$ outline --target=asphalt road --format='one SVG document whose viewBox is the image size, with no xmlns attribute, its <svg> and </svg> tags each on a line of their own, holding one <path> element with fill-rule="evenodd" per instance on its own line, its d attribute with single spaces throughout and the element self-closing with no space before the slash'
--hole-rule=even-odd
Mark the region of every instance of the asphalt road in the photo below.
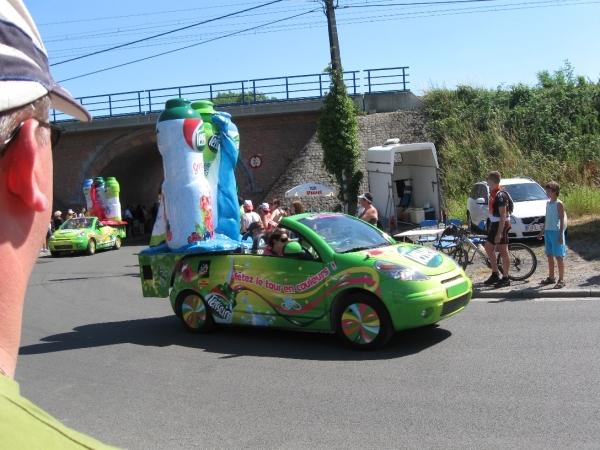
<svg viewBox="0 0 600 450">
<path fill-rule="evenodd" d="M 473 301 L 465 311 L 433 328 L 398 333 L 386 348 L 372 354 L 345 349 L 335 335 L 245 328 L 224 328 L 206 336 L 186 333 L 165 299 L 142 298 L 135 253 L 144 247 L 124 247 L 118 251 L 100 252 L 94 256 L 40 257 L 28 289 L 17 378 L 23 394 L 68 425 L 112 445 L 132 449 L 228 448 L 317 449 L 375 448 L 430 449 L 525 449 L 600 448 L 600 345 L 600 298 L 495 301 L 486 298 Z"/>
</svg>

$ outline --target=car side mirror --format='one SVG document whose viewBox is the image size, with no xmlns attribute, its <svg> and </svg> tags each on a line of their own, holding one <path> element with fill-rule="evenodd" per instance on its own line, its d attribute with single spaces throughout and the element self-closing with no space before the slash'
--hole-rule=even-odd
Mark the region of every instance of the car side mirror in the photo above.
<svg viewBox="0 0 600 450">
<path fill-rule="evenodd" d="M 477 204 L 482 205 L 486 205 L 488 202 L 483 198 L 477 198 L 476 203 Z"/>
</svg>

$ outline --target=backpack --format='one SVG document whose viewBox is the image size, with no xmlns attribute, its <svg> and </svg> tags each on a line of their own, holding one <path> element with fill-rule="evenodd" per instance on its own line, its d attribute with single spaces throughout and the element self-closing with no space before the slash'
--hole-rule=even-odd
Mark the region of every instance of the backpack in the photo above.
<svg viewBox="0 0 600 450">
<path fill-rule="evenodd" d="M 497 191 L 501 192 L 506 195 L 508 200 L 507 205 L 507 210 L 509 214 L 512 214 L 514 210 L 514 202 L 507 190 L 502 187 L 500 187 Z M 495 216 L 499 216 L 499 206 L 496 205 L 495 201 L 493 207 L 493 212 Z"/>
</svg>

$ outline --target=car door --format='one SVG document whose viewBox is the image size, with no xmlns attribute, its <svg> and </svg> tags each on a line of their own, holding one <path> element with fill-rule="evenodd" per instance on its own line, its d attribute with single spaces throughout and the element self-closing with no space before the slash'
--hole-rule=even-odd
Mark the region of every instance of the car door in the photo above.
<svg viewBox="0 0 600 450">
<path fill-rule="evenodd" d="M 262 326 L 272 326 L 292 328 L 324 329 L 324 318 L 328 312 L 324 287 L 326 283 L 328 271 L 318 254 L 314 251 L 291 256 L 276 256 L 257 254 L 243 254 L 235 256 L 233 283 L 237 303 L 234 310 L 233 323 Z M 298 237 L 299 242 L 304 238 Z"/>
</svg>

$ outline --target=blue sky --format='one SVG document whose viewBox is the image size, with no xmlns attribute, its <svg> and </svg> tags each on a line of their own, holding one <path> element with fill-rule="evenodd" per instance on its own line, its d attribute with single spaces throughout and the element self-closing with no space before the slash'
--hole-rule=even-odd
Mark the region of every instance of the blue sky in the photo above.
<svg viewBox="0 0 600 450">
<path fill-rule="evenodd" d="M 468 84 L 490 88 L 520 83 L 536 84 L 536 72 L 543 70 L 556 71 L 568 59 L 578 75 L 583 75 L 597 82 L 600 78 L 600 58 L 598 54 L 600 39 L 600 1 L 582 0 L 543 1 L 494 0 L 416 5 L 424 1 L 402 0 L 340 0 L 336 11 L 342 61 L 345 71 L 404 66 L 409 66 L 410 89 L 419 95 L 431 85 L 452 88 L 459 84 Z M 261 26 L 254 31 L 220 39 L 156 58 L 60 83 L 77 97 L 101 94 L 247 79 L 319 73 L 330 63 L 326 20 L 319 3 L 311 0 L 284 0 L 270 6 L 260 8 L 226 20 L 220 20 L 129 47 L 53 66 L 52 71 L 56 80 L 60 81 L 253 27 Z M 171 0 L 167 2 L 151 0 L 25 0 L 46 45 L 52 64 L 93 52 L 263 4 L 270 0 Z M 277 20 L 283 21 L 269 26 L 263 25 Z"/>
</svg>

